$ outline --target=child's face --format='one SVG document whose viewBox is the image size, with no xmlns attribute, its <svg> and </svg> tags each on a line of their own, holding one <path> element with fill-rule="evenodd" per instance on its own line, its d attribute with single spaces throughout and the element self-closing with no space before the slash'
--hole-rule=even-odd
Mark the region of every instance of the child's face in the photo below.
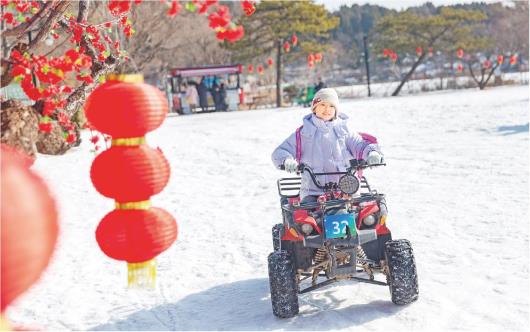
<svg viewBox="0 0 530 332">
<path fill-rule="evenodd" d="M 332 103 L 326 102 L 321 102 L 315 106 L 314 111 L 315 115 L 319 118 L 325 121 L 329 121 L 335 117 L 335 113 L 336 113 L 335 107 L 330 104 Z"/>
</svg>

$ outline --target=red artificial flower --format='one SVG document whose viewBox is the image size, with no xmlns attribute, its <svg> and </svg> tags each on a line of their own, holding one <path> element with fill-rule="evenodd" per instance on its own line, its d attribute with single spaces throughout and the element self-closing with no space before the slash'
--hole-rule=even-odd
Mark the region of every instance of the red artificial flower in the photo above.
<svg viewBox="0 0 530 332">
<path fill-rule="evenodd" d="M 241 3 L 243 10 L 246 16 L 251 16 L 256 10 L 256 8 L 254 6 L 254 5 L 253 1 L 245 0 L 241 1 Z"/>
<path fill-rule="evenodd" d="M 39 130 L 46 133 L 51 133 L 52 129 L 52 123 L 50 122 L 40 122 L 39 125 Z"/>
<path fill-rule="evenodd" d="M 168 16 L 175 16 L 181 10 L 182 6 L 180 5 L 178 1 L 174 0 L 173 0 L 171 4 L 171 6 L 167 13 Z"/>
<path fill-rule="evenodd" d="M 229 23 L 229 18 L 224 17 L 219 15 L 217 12 L 212 12 L 208 17 L 209 23 L 209 27 L 214 29 L 218 28 L 222 28 L 226 27 Z"/>
<path fill-rule="evenodd" d="M 81 75 L 77 75 L 76 78 L 78 81 L 82 81 L 88 84 L 89 84 L 93 83 L 93 79 L 90 75 L 86 75 L 82 76 Z"/>
<path fill-rule="evenodd" d="M 112 15 L 117 16 L 118 16 L 130 10 L 130 0 L 110 0 L 108 6 L 108 8 Z"/>
<path fill-rule="evenodd" d="M 9 12 L 8 12 L 3 15 L 2 19 L 6 21 L 7 24 L 12 24 L 14 20 L 13 14 Z"/>
<path fill-rule="evenodd" d="M 76 134 L 70 133 L 69 133 L 66 138 L 66 142 L 70 144 L 71 144 L 77 141 L 77 139 L 75 135 Z"/>
</svg>

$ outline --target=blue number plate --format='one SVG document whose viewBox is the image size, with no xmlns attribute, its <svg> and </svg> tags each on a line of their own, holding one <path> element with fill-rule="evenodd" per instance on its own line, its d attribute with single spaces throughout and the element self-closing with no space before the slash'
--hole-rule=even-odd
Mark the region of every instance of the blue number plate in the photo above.
<svg viewBox="0 0 530 332">
<path fill-rule="evenodd" d="M 339 238 L 347 236 L 347 228 L 348 226 L 353 237 L 356 233 L 355 220 L 354 214 L 344 214 L 340 215 L 328 215 L 324 217 L 325 234 L 326 238 Z"/>
</svg>

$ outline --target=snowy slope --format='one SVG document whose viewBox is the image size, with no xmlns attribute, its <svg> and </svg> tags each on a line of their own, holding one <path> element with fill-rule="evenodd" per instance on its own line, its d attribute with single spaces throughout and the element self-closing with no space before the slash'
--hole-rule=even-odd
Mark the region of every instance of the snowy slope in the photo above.
<svg viewBox="0 0 530 332">
<path fill-rule="evenodd" d="M 411 305 L 398 307 L 392 304 L 387 287 L 343 281 L 300 297 L 300 316 L 280 321 L 271 314 L 266 258 L 272 247 L 270 233 L 272 225 L 281 221 L 275 180 L 285 174 L 273 168 L 269 157 L 273 148 L 300 124 L 308 109 L 293 108 L 169 117 L 163 126 L 148 136 L 150 146 L 160 146 L 170 160 L 172 171 L 170 183 L 161 194 L 153 197 L 153 205 L 165 208 L 177 218 L 180 228 L 177 243 L 160 256 L 156 290 L 146 291 L 126 289 L 126 264 L 108 259 L 99 249 L 93 233 L 101 218 L 113 208 L 113 202 L 97 193 L 90 183 L 89 170 L 93 158 L 87 138 L 80 147 L 60 157 L 39 156 L 34 168 L 46 179 L 58 199 L 61 215 L 61 233 L 53 261 L 41 279 L 7 313 L 12 322 L 54 330 L 369 330 L 529 330 L 529 144 L 529 86 L 435 93 L 405 97 L 343 101 L 341 108 L 359 130 L 377 135 L 389 166 L 364 172 L 371 184 L 386 194 L 390 212 L 388 223 L 395 238 L 407 238 L 413 243 L 419 275 L 420 299 Z"/>
</svg>

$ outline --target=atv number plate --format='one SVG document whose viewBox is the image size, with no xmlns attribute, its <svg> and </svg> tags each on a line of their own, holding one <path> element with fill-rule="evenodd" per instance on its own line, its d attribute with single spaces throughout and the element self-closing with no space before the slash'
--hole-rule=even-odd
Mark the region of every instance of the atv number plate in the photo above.
<svg viewBox="0 0 530 332">
<path fill-rule="evenodd" d="M 324 221 L 325 233 L 326 238 L 339 238 L 347 236 L 347 228 L 349 228 L 352 236 L 356 236 L 355 219 L 354 214 L 342 214 L 340 215 L 328 215 L 324 217 Z"/>
</svg>

